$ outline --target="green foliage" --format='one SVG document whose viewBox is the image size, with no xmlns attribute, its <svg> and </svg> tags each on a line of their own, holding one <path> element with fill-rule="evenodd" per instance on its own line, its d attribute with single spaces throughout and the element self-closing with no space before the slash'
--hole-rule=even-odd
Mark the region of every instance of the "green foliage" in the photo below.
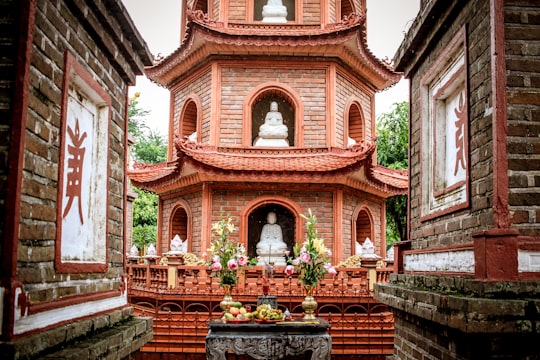
<svg viewBox="0 0 540 360">
<path fill-rule="evenodd" d="M 133 159 L 138 162 L 153 164 L 163 162 L 167 160 L 167 145 L 165 139 L 158 133 L 149 128 L 146 123 L 146 118 L 151 112 L 140 108 L 138 101 L 139 94 L 137 92 L 130 102 L 128 112 L 129 117 L 128 130 L 130 134 L 134 137 L 135 142 L 131 150 Z M 133 204 L 133 244 L 140 249 L 152 243 L 155 244 L 157 229 L 158 195 L 149 192 L 134 188 L 135 192 L 139 195 Z"/>
<path fill-rule="evenodd" d="M 133 243 L 138 249 L 142 249 L 151 244 L 155 244 L 157 230 L 157 226 L 153 225 L 149 226 L 144 226 L 138 225 L 133 227 L 132 238 L 133 236 Z"/>
<path fill-rule="evenodd" d="M 136 188 L 133 189 L 138 195 L 133 204 L 133 243 L 137 248 L 141 249 L 150 244 L 155 244 L 157 229 L 157 217 L 158 195 Z"/>
<path fill-rule="evenodd" d="M 133 220 L 134 226 L 157 225 L 157 214 L 156 210 L 158 205 L 158 196 L 150 192 L 136 188 L 133 190 L 138 194 L 138 198 L 134 201 L 133 205 L 134 209 Z"/>
<path fill-rule="evenodd" d="M 394 104 L 389 112 L 381 115 L 377 120 L 377 159 L 378 163 L 384 166 L 395 169 L 406 169 L 408 165 L 408 101 Z"/>
<path fill-rule="evenodd" d="M 153 164 L 163 162 L 167 160 L 167 144 L 165 138 L 157 132 L 149 128 L 146 123 L 146 117 L 150 115 L 150 111 L 140 108 L 138 101 L 138 92 L 130 102 L 128 111 L 129 117 L 128 132 L 134 137 L 135 143 L 132 148 L 132 155 L 134 160 L 138 162 Z"/>
<path fill-rule="evenodd" d="M 129 103 L 128 114 L 128 120 L 129 118 L 128 127 L 128 132 L 136 138 L 139 138 L 142 134 L 148 127 L 145 122 L 145 118 L 151 113 L 151 111 L 142 109 L 139 105 L 138 98 L 141 94 L 136 93 Z"/>
<path fill-rule="evenodd" d="M 381 115 L 377 120 L 377 159 L 378 163 L 389 168 L 396 169 L 407 169 L 408 165 L 408 118 L 409 106 L 408 101 L 394 104 L 389 112 Z M 407 196 L 397 196 L 387 199 L 386 207 L 387 215 L 386 233 L 387 245 L 391 245 L 393 242 L 406 239 Z"/>
<path fill-rule="evenodd" d="M 139 141 L 133 145 L 133 156 L 135 161 L 145 163 L 150 163 L 152 164 L 164 162 L 167 160 L 167 146 L 163 137 L 151 130 L 149 130 L 147 135 L 139 139 Z"/>
</svg>

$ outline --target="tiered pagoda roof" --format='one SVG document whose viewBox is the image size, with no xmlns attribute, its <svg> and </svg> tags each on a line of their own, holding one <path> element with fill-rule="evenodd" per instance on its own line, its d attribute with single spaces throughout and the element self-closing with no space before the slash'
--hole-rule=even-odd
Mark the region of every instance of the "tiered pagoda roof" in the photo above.
<svg viewBox="0 0 540 360">
<path fill-rule="evenodd" d="M 340 22 L 322 27 L 318 25 L 282 24 L 225 24 L 211 20 L 200 11 L 188 11 L 189 22 L 185 38 L 181 46 L 167 57 L 161 59 L 153 66 L 146 69 L 147 78 L 169 88 L 182 76 L 190 73 L 195 68 L 213 55 L 256 56 L 290 56 L 314 59 L 321 58 L 334 58 L 339 60 L 378 90 L 382 90 L 396 83 L 401 78 L 401 74 L 394 72 L 390 64 L 380 60 L 368 49 L 367 42 L 365 13 L 361 15 L 352 14 Z"/>
<path fill-rule="evenodd" d="M 313 183 L 339 184 L 378 195 L 384 198 L 407 193 L 408 177 L 405 171 L 393 170 L 377 165 L 374 159 L 376 146 L 374 141 L 365 140 L 349 148 L 328 147 L 290 148 L 224 147 L 196 143 L 186 139 L 174 141 L 178 160 L 156 165 L 137 164 L 129 175 L 134 186 L 160 194 L 172 192 L 182 187 L 208 182 L 224 182 L 294 183 L 298 184 Z M 304 61 L 330 59 L 337 61 L 354 73 L 376 92 L 395 84 L 402 75 L 395 72 L 390 64 L 376 58 L 367 46 L 365 13 L 360 15 L 352 14 L 338 23 L 324 26 L 317 24 L 268 24 L 262 23 L 240 24 L 216 22 L 201 12 L 188 10 L 188 23 L 185 37 L 180 47 L 167 57 L 158 59 L 155 65 L 146 69 L 147 78 L 170 89 L 176 83 L 217 56 L 221 58 L 249 57 L 300 58 Z"/>
<path fill-rule="evenodd" d="M 139 164 L 129 173 L 132 183 L 137 187 L 161 194 L 176 189 L 180 186 L 186 186 L 205 181 L 224 182 L 247 182 L 310 183 L 320 182 L 342 184 L 361 190 L 369 190 L 385 197 L 407 193 L 407 175 L 404 171 L 388 169 L 384 167 L 372 164 L 372 156 L 375 150 L 375 142 L 366 141 L 346 149 L 333 147 L 325 148 L 232 148 L 200 145 L 187 139 L 175 142 L 179 157 L 177 161 L 153 165 Z"/>
</svg>

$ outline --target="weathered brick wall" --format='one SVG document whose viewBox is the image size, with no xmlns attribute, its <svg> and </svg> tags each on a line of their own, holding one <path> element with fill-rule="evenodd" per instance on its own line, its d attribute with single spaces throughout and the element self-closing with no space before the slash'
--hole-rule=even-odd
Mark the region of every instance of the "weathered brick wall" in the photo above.
<svg viewBox="0 0 540 360">
<path fill-rule="evenodd" d="M 413 248 L 425 248 L 470 242 L 472 232 L 490 227 L 492 220 L 492 148 L 492 120 L 489 111 L 491 100 L 489 19 L 489 2 L 485 0 L 469 1 L 451 25 L 433 43 L 432 54 L 424 57 L 423 61 L 410 76 L 412 80 L 411 84 L 412 100 L 411 106 L 410 167 L 410 184 L 411 194 L 410 225 Z M 420 85 L 421 78 L 445 48 L 449 42 L 464 24 L 467 24 L 469 105 L 470 169 L 470 208 L 438 217 L 432 220 L 420 221 L 421 211 L 421 166 L 422 151 L 429 151 L 421 148 L 421 142 L 422 112 Z M 432 26 L 442 26 L 439 22 Z"/>
<path fill-rule="evenodd" d="M 127 84 L 102 48 L 96 45 L 87 30 L 63 1 L 38 1 L 32 53 L 30 87 L 28 93 L 29 105 L 26 132 L 21 202 L 20 237 L 18 256 L 18 279 L 25 284 L 29 299 L 32 303 L 51 302 L 67 296 L 92 293 L 98 291 L 119 289 L 123 270 L 124 155 L 125 99 Z M 68 276 L 59 276 L 54 268 L 55 250 L 58 167 L 60 142 L 62 84 L 64 72 L 64 53 L 66 49 L 70 51 L 79 63 L 87 65 L 88 70 L 113 99 L 110 111 L 110 143 L 109 180 L 110 196 L 108 225 L 108 272 L 99 274 L 72 274 Z M 100 281 L 85 281 L 91 277 Z M 116 47 L 111 43 L 105 46 Z M 104 40 L 112 42 L 111 37 Z"/>
<path fill-rule="evenodd" d="M 0 179 L 0 239 L 4 239 L 5 217 L 6 211 L 5 204 L 8 191 L 7 186 L 9 173 L 8 162 L 10 151 L 9 144 L 11 139 L 10 132 L 10 128 L 13 111 L 11 101 L 14 95 L 14 88 L 17 46 L 17 27 L 18 23 L 17 14 L 17 1 L 13 0 L 2 0 L 0 3 L 0 31 L 3 40 L 0 43 L 0 66 L 3 70 L 0 73 Z M 2 241 L 0 244 L 0 252 L 4 245 Z"/>
<path fill-rule="evenodd" d="M 520 1 L 505 1 L 505 42 L 507 77 L 507 97 L 508 129 L 507 149 L 509 176 L 509 201 L 512 226 L 519 229 L 522 235 L 538 236 L 538 229 L 540 225 L 540 77 L 540 49 L 539 38 L 540 16 L 537 8 L 532 7 L 527 3 Z"/>
<path fill-rule="evenodd" d="M 511 283 L 504 283 L 505 293 L 501 295 L 501 284 L 494 282 L 469 281 L 468 279 L 452 277 L 392 275 L 390 283 L 375 285 L 375 297 L 391 307 L 394 315 L 395 326 L 394 353 L 396 359 L 427 359 L 431 360 L 450 359 L 537 359 L 539 337 L 537 319 L 538 315 L 534 309 L 537 305 L 538 281 L 524 281 L 515 286 Z"/>
</svg>

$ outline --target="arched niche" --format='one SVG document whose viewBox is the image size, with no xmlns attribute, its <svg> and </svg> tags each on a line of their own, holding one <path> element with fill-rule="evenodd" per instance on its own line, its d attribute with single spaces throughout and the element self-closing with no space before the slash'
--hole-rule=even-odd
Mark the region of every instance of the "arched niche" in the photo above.
<svg viewBox="0 0 540 360">
<path fill-rule="evenodd" d="M 199 98 L 192 96 L 187 99 L 182 109 L 180 117 L 179 128 L 178 134 L 181 140 L 188 137 L 195 133 L 199 127 L 201 108 Z M 198 132 L 196 140 L 199 141 L 200 135 Z"/>
<path fill-rule="evenodd" d="M 190 251 L 192 246 L 191 231 L 191 213 L 186 203 L 182 202 L 178 202 L 173 208 L 169 217 L 169 235 L 167 239 L 163 241 L 162 248 L 162 253 L 170 250 L 170 242 L 177 233 L 183 241 L 188 240 L 188 251 Z"/>
<path fill-rule="evenodd" d="M 350 0 L 341 0 L 340 13 L 341 18 L 348 16 L 354 13 L 355 13 L 355 8 L 353 2 Z"/>
<path fill-rule="evenodd" d="M 265 204 L 256 209 L 251 212 L 248 218 L 248 254 L 250 258 L 256 257 L 256 246 L 260 239 L 260 235 L 263 227 L 267 222 L 267 216 L 269 212 L 273 212 L 277 215 L 277 219 L 276 223 L 281 227 L 284 241 L 288 245 L 288 250 L 292 252 L 294 244 L 295 224 L 296 220 L 293 214 L 284 206 L 277 204 Z"/>
<path fill-rule="evenodd" d="M 192 9 L 195 10 L 200 10 L 204 13 L 207 14 L 208 12 L 208 0 L 194 0 L 193 3 Z"/>
<path fill-rule="evenodd" d="M 356 243 L 363 244 L 367 236 L 374 242 L 373 221 L 372 216 L 368 208 L 364 207 L 360 207 L 355 212 L 353 222 L 353 226 L 352 249 L 356 249 Z"/>
<path fill-rule="evenodd" d="M 347 131 L 345 141 L 346 146 L 351 138 L 357 143 L 364 140 L 365 134 L 365 129 L 364 118 L 362 108 L 358 101 L 351 101 L 347 108 L 347 110 L 345 114 L 347 127 Z"/>
<path fill-rule="evenodd" d="M 264 196 L 253 200 L 246 205 L 241 213 L 241 222 L 240 226 L 241 232 L 242 242 L 246 247 L 250 258 L 256 257 L 256 246 L 260 239 L 262 228 L 267 222 L 267 218 L 268 212 L 272 211 L 276 213 L 277 217 L 276 223 L 281 226 L 283 234 L 283 238 L 292 254 L 292 250 L 297 241 L 302 238 L 302 234 L 303 228 L 300 215 L 302 211 L 298 205 L 286 198 L 278 196 Z"/>
<path fill-rule="evenodd" d="M 287 126 L 288 130 L 288 138 L 289 146 L 302 147 L 302 129 L 303 107 L 298 95 L 290 88 L 282 84 L 273 84 L 264 84 L 255 89 L 247 98 L 244 104 L 244 135 L 243 144 L 247 147 L 253 146 L 253 143 L 258 135 L 260 126 L 263 124 L 267 113 L 270 109 L 271 102 L 274 101 L 278 103 L 278 109 L 281 113 L 283 118 L 283 124 Z"/>
</svg>

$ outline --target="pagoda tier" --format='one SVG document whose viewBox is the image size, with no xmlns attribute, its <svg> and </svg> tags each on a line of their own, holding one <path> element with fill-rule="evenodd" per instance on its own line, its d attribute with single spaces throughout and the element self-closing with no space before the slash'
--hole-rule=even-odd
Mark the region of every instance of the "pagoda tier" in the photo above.
<svg viewBox="0 0 540 360">
<path fill-rule="evenodd" d="M 394 72 L 391 64 L 377 59 L 367 47 L 366 22 L 365 13 L 361 15 L 352 14 L 337 23 L 327 25 L 323 28 L 319 25 L 283 24 L 279 25 L 257 24 L 229 24 L 213 21 L 200 11 L 188 11 L 188 19 L 187 32 L 183 42 L 179 48 L 167 57 L 159 59 L 155 65 L 146 69 L 147 77 L 164 87 L 171 87 L 180 79 L 192 73 L 195 68 L 210 60 L 210 56 L 255 57 L 267 56 L 278 57 L 304 57 L 305 61 L 315 61 L 321 58 L 333 58 L 349 68 L 377 90 L 382 90 L 396 83 L 401 78 L 401 74 Z"/>
<path fill-rule="evenodd" d="M 178 157 L 177 161 L 155 165 L 137 164 L 130 174 L 131 181 L 136 186 L 159 194 L 174 190 L 180 185 L 185 186 L 207 181 L 218 182 L 254 182 L 307 183 L 305 182 L 344 184 L 356 189 L 369 190 L 385 197 L 405 194 L 407 190 L 407 176 L 405 171 L 389 169 L 377 165 L 373 166 L 371 158 L 375 150 L 375 142 L 366 141 L 346 149 L 333 147 L 323 148 L 231 148 L 202 145 L 185 139 L 176 143 Z"/>
</svg>

